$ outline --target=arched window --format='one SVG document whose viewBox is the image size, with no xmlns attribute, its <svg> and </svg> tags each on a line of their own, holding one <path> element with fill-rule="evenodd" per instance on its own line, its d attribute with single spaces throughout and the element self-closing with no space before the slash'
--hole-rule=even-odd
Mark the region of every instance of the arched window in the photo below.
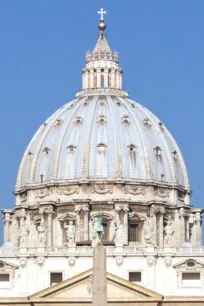
<svg viewBox="0 0 204 306">
<path fill-rule="evenodd" d="M 104 88 L 104 69 L 102 69 L 101 72 L 101 88 Z"/>
<path fill-rule="evenodd" d="M 97 73 L 95 69 L 94 72 L 94 88 L 97 88 Z"/>
<path fill-rule="evenodd" d="M 108 87 L 111 88 L 111 70 L 109 70 L 108 75 Z"/>
</svg>

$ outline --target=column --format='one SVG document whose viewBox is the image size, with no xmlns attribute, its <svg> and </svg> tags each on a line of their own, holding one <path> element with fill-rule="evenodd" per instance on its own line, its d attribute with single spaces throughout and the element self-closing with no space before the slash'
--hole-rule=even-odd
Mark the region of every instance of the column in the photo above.
<svg viewBox="0 0 204 306">
<path fill-rule="evenodd" d="M 109 87 L 114 88 L 115 88 L 115 72 L 112 68 L 111 71 L 111 86 Z"/>
<path fill-rule="evenodd" d="M 86 72 L 82 71 L 82 89 L 85 89 L 85 73 Z"/>
<path fill-rule="evenodd" d="M 178 209 L 176 209 L 175 212 L 175 224 L 174 222 L 175 229 L 175 233 L 174 237 L 175 243 L 175 247 L 180 247 L 181 243 L 180 242 L 181 237 L 180 232 L 180 215 Z"/>
<path fill-rule="evenodd" d="M 107 88 L 108 88 L 108 69 L 104 69 L 104 87 Z"/>
<path fill-rule="evenodd" d="M 53 245 L 53 237 L 52 233 L 53 229 L 52 227 L 53 215 L 54 211 L 53 213 L 53 207 L 49 207 L 46 211 L 47 215 L 47 248 L 50 248 L 51 249 Z"/>
<path fill-rule="evenodd" d="M 84 208 L 83 206 L 84 218 L 84 239 L 85 241 L 88 240 L 89 226 L 88 215 L 89 209 L 86 205 Z"/>
<path fill-rule="evenodd" d="M 164 212 L 161 208 L 159 214 L 159 246 L 162 247 L 163 247 L 164 241 L 164 222 L 163 215 L 164 217 Z"/>
<path fill-rule="evenodd" d="M 195 223 L 196 227 L 196 246 L 200 247 L 202 244 L 202 236 L 201 223 L 201 219 L 200 212 L 196 212 L 196 225 Z"/>
<path fill-rule="evenodd" d="M 128 215 L 129 209 L 128 204 L 127 206 L 123 208 L 124 213 L 124 217 L 122 218 L 124 218 L 123 222 L 124 228 L 124 244 L 127 245 L 128 245 Z"/>
<path fill-rule="evenodd" d="M 80 207 L 75 207 L 76 221 L 76 242 L 79 242 L 80 240 Z"/>
<path fill-rule="evenodd" d="M 119 224 L 120 220 L 120 215 L 121 207 L 120 207 L 116 205 L 115 206 L 115 216 L 116 224 Z"/>
<path fill-rule="evenodd" d="M 90 88 L 94 88 L 94 69 L 91 69 L 90 72 Z"/>
<path fill-rule="evenodd" d="M 118 90 L 120 87 L 120 75 L 119 70 L 116 70 L 116 82 L 115 86 Z"/>
<path fill-rule="evenodd" d="M 122 84 L 123 86 L 122 81 L 122 71 L 120 71 L 119 78 L 120 80 L 119 89 L 122 89 Z"/>
<path fill-rule="evenodd" d="M 101 69 L 97 69 L 97 88 L 101 88 Z"/>
<path fill-rule="evenodd" d="M 184 208 L 180 208 L 180 242 L 181 244 L 185 242 L 185 212 Z"/>
<path fill-rule="evenodd" d="M 156 210 L 154 205 L 152 205 L 150 209 L 150 217 L 151 227 L 153 231 L 152 232 L 152 242 L 154 246 L 157 246 L 157 225 L 156 214 Z"/>
<path fill-rule="evenodd" d="M 85 87 L 83 88 L 88 89 L 88 70 L 86 70 L 85 73 L 85 78 L 84 83 Z"/>
<path fill-rule="evenodd" d="M 4 213 L 4 243 L 9 242 L 10 240 L 9 229 L 10 217 L 10 213 L 6 212 L 2 212 Z"/>
</svg>

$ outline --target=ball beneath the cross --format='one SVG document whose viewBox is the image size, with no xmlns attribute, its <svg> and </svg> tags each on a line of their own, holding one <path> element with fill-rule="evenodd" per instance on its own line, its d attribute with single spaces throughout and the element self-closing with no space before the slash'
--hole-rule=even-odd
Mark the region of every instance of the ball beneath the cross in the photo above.
<svg viewBox="0 0 204 306">
<path fill-rule="evenodd" d="M 106 25 L 104 21 L 102 19 L 98 25 L 99 30 L 104 31 L 106 29 Z"/>
</svg>

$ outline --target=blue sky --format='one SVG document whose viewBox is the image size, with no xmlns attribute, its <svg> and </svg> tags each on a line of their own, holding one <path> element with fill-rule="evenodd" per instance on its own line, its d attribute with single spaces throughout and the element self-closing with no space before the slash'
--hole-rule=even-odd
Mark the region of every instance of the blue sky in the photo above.
<svg viewBox="0 0 204 306">
<path fill-rule="evenodd" d="M 131 97 L 151 110 L 163 121 L 175 138 L 184 156 L 188 170 L 193 194 L 191 204 L 197 207 L 204 207 L 203 197 L 204 145 L 203 139 L 204 123 L 204 109 L 203 105 L 204 89 L 204 42 L 203 38 L 204 20 L 204 0 L 198 0 L 153 0 L 140 1 L 136 0 L 114 0 L 110 1 L 86 0 L 37 0 L 33 1 L 23 0 L 0 0 L 0 112 L 1 116 L 0 125 L 1 148 L 0 153 L 0 164 L 1 208 L 12 208 L 15 203 L 13 193 L 18 167 L 23 153 L 32 136 L 41 124 L 57 109 L 68 101 L 74 99 L 75 91 L 81 88 L 81 71 L 85 62 L 85 52 L 92 49 L 95 45 L 98 33 L 97 26 L 99 18 L 96 12 L 103 6 L 107 11 L 106 19 L 108 26 L 106 31 L 110 46 L 119 52 L 120 64 L 124 71 L 124 89 L 129 91 Z M 0 227 L 0 243 L 3 235 L 2 227 Z"/>
</svg>

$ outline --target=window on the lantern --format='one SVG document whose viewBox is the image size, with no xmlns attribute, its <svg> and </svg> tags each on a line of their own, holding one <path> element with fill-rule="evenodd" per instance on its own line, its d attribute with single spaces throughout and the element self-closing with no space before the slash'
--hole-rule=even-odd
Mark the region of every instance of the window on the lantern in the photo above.
<svg viewBox="0 0 204 306">
<path fill-rule="evenodd" d="M 104 75 L 101 75 L 101 88 L 104 88 Z"/>
</svg>

